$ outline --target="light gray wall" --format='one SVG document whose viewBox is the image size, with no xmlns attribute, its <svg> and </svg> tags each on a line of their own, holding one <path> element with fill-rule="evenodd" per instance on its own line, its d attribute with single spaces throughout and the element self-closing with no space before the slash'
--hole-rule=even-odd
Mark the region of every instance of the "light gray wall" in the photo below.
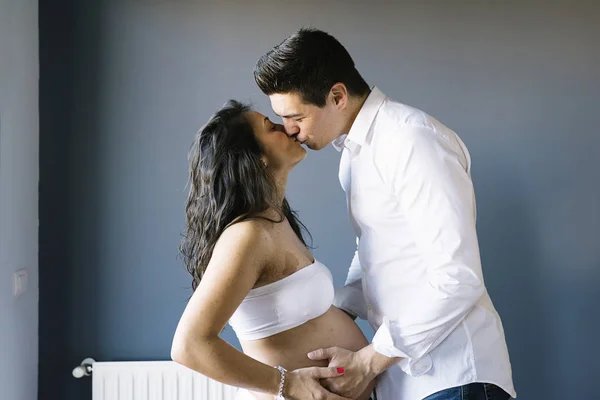
<svg viewBox="0 0 600 400">
<path fill-rule="evenodd" d="M 231 97 L 253 102 L 258 109 L 272 116 L 267 99 L 256 89 L 251 72 L 256 58 L 301 26 L 311 25 L 331 32 L 345 44 L 368 82 L 398 100 L 423 109 L 457 131 L 471 149 L 479 208 L 479 232 L 487 287 L 504 322 L 519 399 L 593 398 L 600 323 L 594 306 L 600 301 L 599 190 L 600 61 L 597 40 L 600 35 L 600 6 L 592 2 L 551 2 L 398 1 L 391 5 L 386 1 L 302 1 L 284 5 L 277 1 L 108 1 L 98 2 L 75 1 L 73 16 L 75 72 L 64 72 L 64 82 L 70 85 L 72 125 L 62 150 L 69 163 L 67 206 L 62 212 L 68 224 L 68 262 L 63 265 L 41 265 L 69 279 L 64 305 L 48 293 L 46 310 L 67 322 L 63 338 L 43 339 L 45 347 L 58 346 L 66 351 L 61 375 L 87 355 L 102 360 L 167 359 L 173 332 L 188 295 L 190 282 L 177 253 L 183 219 L 187 173 L 186 154 L 194 134 L 213 111 Z M 353 250 L 353 239 L 337 177 L 338 154 L 331 148 L 310 155 L 290 176 L 289 199 L 315 237 L 315 256 L 330 266 L 337 284 L 342 284 Z M 65 380 L 72 399 L 89 394 L 89 381 Z M 229 327 L 223 337 L 236 343 Z M 59 369 L 43 373 L 48 378 Z"/>
<path fill-rule="evenodd" d="M 36 0 L 0 0 L 0 397 L 4 400 L 37 400 L 38 336 L 38 299 L 37 295 L 38 279 L 38 116 L 38 9 Z M 28 287 L 26 292 L 18 298 L 13 297 L 13 272 L 25 268 L 28 274 Z"/>
</svg>

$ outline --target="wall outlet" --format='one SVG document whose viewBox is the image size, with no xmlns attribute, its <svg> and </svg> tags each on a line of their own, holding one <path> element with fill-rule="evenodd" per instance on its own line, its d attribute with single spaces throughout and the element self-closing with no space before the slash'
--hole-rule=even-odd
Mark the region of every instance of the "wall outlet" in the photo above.
<svg viewBox="0 0 600 400">
<path fill-rule="evenodd" d="M 27 289 L 27 279 L 28 277 L 26 269 L 22 269 L 17 271 L 13 273 L 13 291 L 14 297 L 18 297 L 22 295 Z"/>
</svg>

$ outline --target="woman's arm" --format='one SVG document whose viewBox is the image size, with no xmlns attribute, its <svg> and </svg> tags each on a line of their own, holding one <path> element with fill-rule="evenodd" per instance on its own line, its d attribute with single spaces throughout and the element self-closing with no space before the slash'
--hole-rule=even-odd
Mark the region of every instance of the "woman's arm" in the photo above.
<svg viewBox="0 0 600 400">
<path fill-rule="evenodd" d="M 231 226 L 222 235 L 214 249 L 212 258 L 200 283 L 189 302 L 180 320 L 174 336 L 171 353 L 173 360 L 189 368 L 220 382 L 233 386 L 274 395 L 278 394 L 280 382 L 280 373 L 274 368 L 245 355 L 220 338 L 219 334 L 232 315 L 259 278 L 263 267 L 270 258 L 274 247 L 270 238 L 260 221 L 245 221 Z M 340 375 L 335 368 L 308 368 L 288 373 L 286 381 L 286 398 L 295 399 L 308 399 L 317 393 L 327 395 L 317 398 L 330 399 L 342 399 L 324 390 L 319 383 L 320 378 Z"/>
</svg>

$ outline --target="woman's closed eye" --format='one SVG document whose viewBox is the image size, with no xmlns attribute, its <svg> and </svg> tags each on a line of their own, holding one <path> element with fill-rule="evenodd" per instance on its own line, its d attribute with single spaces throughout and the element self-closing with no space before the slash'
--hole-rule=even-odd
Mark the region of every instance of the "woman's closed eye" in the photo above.
<svg viewBox="0 0 600 400">
<path fill-rule="evenodd" d="M 284 132 L 284 127 L 282 125 L 271 123 L 271 126 L 270 131 L 279 131 Z"/>
</svg>

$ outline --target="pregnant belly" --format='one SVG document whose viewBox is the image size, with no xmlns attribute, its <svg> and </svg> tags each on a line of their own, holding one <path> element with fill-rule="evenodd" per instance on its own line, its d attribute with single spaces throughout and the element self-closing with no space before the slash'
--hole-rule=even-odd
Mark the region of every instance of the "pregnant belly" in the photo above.
<svg viewBox="0 0 600 400">
<path fill-rule="evenodd" d="M 251 341 L 241 341 L 242 348 L 246 354 L 266 364 L 273 366 L 280 365 L 289 370 L 314 366 L 327 366 L 327 361 L 314 361 L 307 358 L 307 353 L 317 349 L 338 346 L 349 350 L 356 351 L 366 346 L 368 342 L 362 332 L 350 317 L 336 307 L 331 307 L 326 313 L 319 317 L 309 321 L 300 326 L 263 339 Z M 372 388 L 372 384 L 359 399 L 364 400 L 368 399 Z M 272 396 L 255 394 L 256 399 L 268 399 L 272 400 Z"/>
</svg>

